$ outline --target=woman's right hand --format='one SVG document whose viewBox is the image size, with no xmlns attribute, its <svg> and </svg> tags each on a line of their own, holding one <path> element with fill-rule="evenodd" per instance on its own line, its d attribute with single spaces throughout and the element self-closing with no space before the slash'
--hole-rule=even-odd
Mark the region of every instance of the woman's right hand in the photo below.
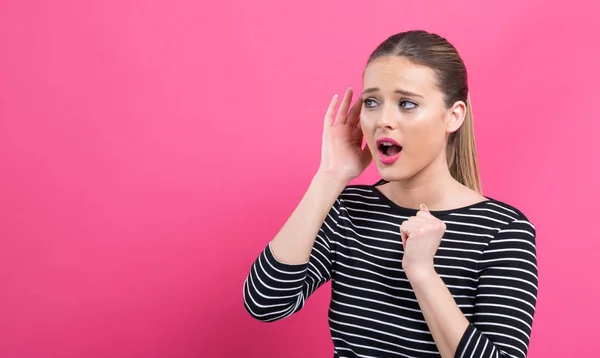
<svg viewBox="0 0 600 358">
<path fill-rule="evenodd" d="M 362 103 L 359 99 L 349 111 L 352 96 L 352 90 L 349 88 L 344 95 L 343 100 L 336 115 L 335 111 L 338 101 L 338 95 L 334 96 L 326 113 L 323 133 L 321 161 L 318 172 L 329 177 L 333 177 L 346 183 L 359 176 L 366 168 L 370 164 L 372 157 L 368 147 L 362 148 L 363 134 L 359 122 L 360 112 L 362 107 Z"/>
</svg>

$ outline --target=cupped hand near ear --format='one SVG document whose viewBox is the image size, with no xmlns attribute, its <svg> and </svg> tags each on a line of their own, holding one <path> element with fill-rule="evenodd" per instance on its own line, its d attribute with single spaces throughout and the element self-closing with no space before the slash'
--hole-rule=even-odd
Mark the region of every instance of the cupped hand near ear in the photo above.
<svg viewBox="0 0 600 358">
<path fill-rule="evenodd" d="M 358 99 L 349 111 L 353 91 L 349 88 L 344 95 L 339 109 L 336 115 L 335 111 L 338 101 L 338 95 L 334 96 L 326 113 L 323 134 L 321 160 L 319 172 L 331 176 L 335 177 L 343 181 L 347 182 L 359 176 L 371 162 L 372 158 L 368 146 L 362 148 L 363 134 L 359 123 L 360 113 L 362 106 L 362 102 Z"/>
</svg>

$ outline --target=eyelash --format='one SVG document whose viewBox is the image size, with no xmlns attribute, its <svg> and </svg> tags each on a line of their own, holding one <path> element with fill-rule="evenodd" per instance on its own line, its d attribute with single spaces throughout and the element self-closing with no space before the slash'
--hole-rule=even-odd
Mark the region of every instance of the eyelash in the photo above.
<svg viewBox="0 0 600 358">
<path fill-rule="evenodd" d="M 401 100 L 400 99 L 399 104 L 401 110 L 406 112 L 410 112 L 416 109 L 419 105 L 414 102 L 406 100 Z M 373 108 L 368 106 L 368 103 L 372 102 L 376 102 L 373 98 L 368 98 L 364 100 L 363 101 L 364 106 L 368 109 L 372 109 Z M 411 104 L 414 106 L 411 108 L 405 108 L 401 105 Z"/>
</svg>

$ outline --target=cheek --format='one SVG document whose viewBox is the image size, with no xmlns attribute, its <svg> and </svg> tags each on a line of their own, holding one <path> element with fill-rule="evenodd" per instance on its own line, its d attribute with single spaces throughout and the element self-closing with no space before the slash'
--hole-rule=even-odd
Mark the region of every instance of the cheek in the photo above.
<svg viewBox="0 0 600 358">
<path fill-rule="evenodd" d="M 443 120 L 436 118 L 433 122 L 428 129 L 430 134 L 428 137 L 430 145 L 438 151 L 441 151 L 445 145 L 446 141 L 446 131 L 445 126 Z"/>
<path fill-rule="evenodd" d="M 438 120 L 425 120 L 423 121 L 416 121 L 411 125 L 405 127 L 405 135 L 406 149 L 408 149 L 415 155 L 426 157 L 428 158 L 437 155 L 443 148 L 445 144 L 445 131 L 442 123 L 438 123 Z"/>
</svg>

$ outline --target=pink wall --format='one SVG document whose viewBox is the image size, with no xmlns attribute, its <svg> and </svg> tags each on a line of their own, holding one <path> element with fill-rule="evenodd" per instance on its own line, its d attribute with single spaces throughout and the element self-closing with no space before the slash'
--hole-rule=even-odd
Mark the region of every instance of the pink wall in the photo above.
<svg viewBox="0 0 600 358">
<path fill-rule="evenodd" d="M 486 194 L 518 206 L 536 223 L 539 236 L 540 294 L 530 357 L 592 357 L 597 355 L 600 249 L 597 210 L 599 195 L 598 151 L 600 78 L 597 39 L 600 30 L 597 5 L 570 2 L 522 1 L 483 2 L 401 1 L 358 2 L 310 0 L 293 6 L 281 1 L 101 1 L 2 1 L 0 14 L 0 358 L 265 357 L 331 357 L 331 347 L 326 316 L 329 285 L 319 291 L 300 314 L 274 325 L 255 322 L 243 311 L 242 284 L 250 264 L 286 218 L 302 194 L 318 164 L 322 117 L 331 95 L 349 85 L 360 89 L 360 76 L 368 53 L 387 35 L 416 27 L 441 32 L 457 44 L 470 70 L 477 136 Z M 359 181 L 372 183 L 377 177 L 372 167 Z"/>
</svg>

